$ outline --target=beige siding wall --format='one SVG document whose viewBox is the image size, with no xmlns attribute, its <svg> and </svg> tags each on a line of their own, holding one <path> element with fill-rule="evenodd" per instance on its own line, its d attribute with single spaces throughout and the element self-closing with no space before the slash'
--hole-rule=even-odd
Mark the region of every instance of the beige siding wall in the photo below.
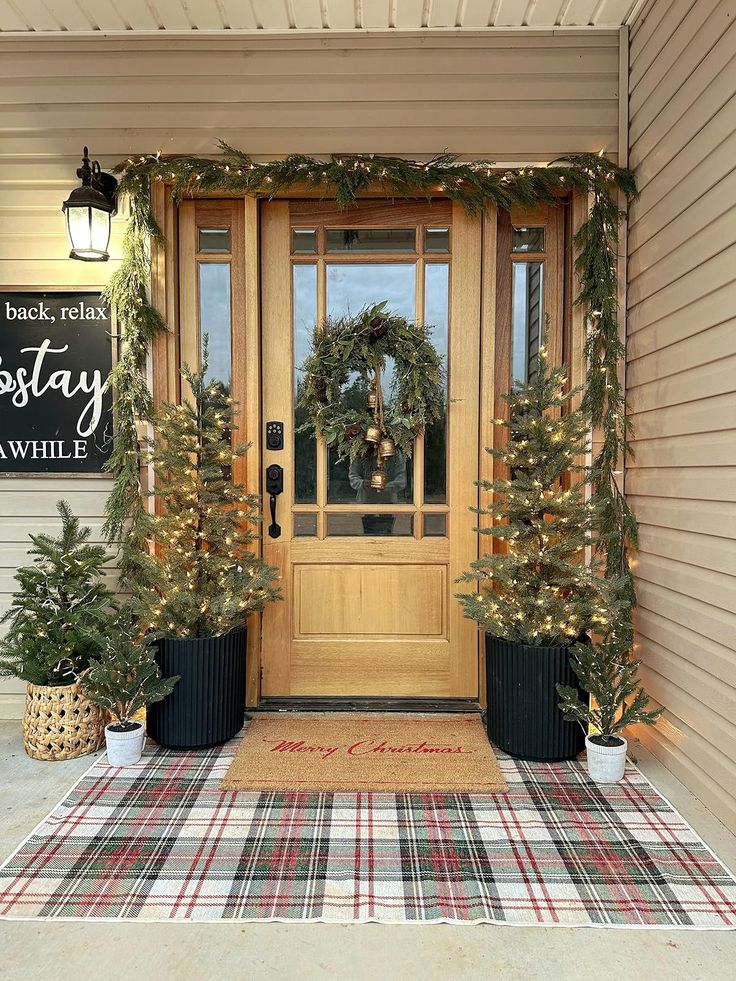
<svg viewBox="0 0 736 981">
<path fill-rule="evenodd" d="M 506 162 L 546 161 L 567 152 L 617 148 L 618 35 L 615 31 L 568 35 L 526 31 L 523 35 L 392 36 L 176 38 L 150 37 L 0 38 L 0 287 L 100 286 L 113 267 L 70 261 L 59 207 L 74 184 L 74 173 L 84 143 L 106 168 L 128 155 L 142 152 L 213 153 L 218 137 L 266 158 L 290 153 L 379 152 L 427 156 L 447 148 L 468 157 L 487 157 Z M 0 480 L 0 610 L 6 607 L 16 565 L 23 560 L 28 530 L 53 526 L 56 500 L 63 494 L 99 535 L 107 483 L 98 479 Z M 0 717 L 20 714 L 20 684 L 0 681 Z M 119 255 L 123 218 L 116 219 L 112 255 Z"/>
<path fill-rule="evenodd" d="M 636 458 L 627 471 L 626 488 L 641 524 L 641 546 L 636 568 L 639 596 L 638 645 L 645 664 L 643 676 L 650 693 L 667 709 L 657 729 L 638 733 L 646 744 L 733 829 L 736 825 L 736 168 L 736 8 L 731 0 L 651 0 L 632 29 L 630 55 L 630 163 L 636 168 L 642 196 L 632 210 L 628 243 L 628 398 L 637 433 Z"/>
</svg>

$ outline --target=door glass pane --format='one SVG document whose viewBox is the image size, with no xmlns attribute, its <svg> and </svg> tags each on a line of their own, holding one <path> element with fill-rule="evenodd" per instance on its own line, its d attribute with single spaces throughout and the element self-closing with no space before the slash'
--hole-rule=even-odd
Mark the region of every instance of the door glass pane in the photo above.
<svg viewBox="0 0 736 981">
<path fill-rule="evenodd" d="M 363 307 L 387 300 L 387 310 L 413 321 L 415 315 L 415 262 L 362 263 L 336 264 L 327 264 L 327 308 L 329 317 L 350 316 L 357 314 Z"/>
<path fill-rule="evenodd" d="M 198 251 L 201 253 L 229 253 L 231 250 L 230 228 L 200 228 L 198 231 Z"/>
<path fill-rule="evenodd" d="M 416 252 L 416 228 L 390 228 L 384 229 L 362 228 L 360 229 L 326 229 L 326 252 L 380 252 L 384 253 L 401 252 Z"/>
<path fill-rule="evenodd" d="M 206 375 L 206 381 L 219 380 L 228 392 L 231 384 L 231 314 L 230 263 L 212 262 L 204 262 L 198 264 L 199 288 L 199 318 L 201 343 L 204 348 L 205 336 L 208 344 L 208 369 Z"/>
<path fill-rule="evenodd" d="M 443 513 L 439 514 L 431 513 L 425 513 L 424 518 L 424 533 L 425 537 L 445 537 L 447 534 L 447 515 Z"/>
<path fill-rule="evenodd" d="M 317 251 L 317 235 L 316 230 L 310 229 L 292 229 L 292 254 L 315 254 Z"/>
<path fill-rule="evenodd" d="M 425 234 L 425 251 L 430 252 L 445 253 L 449 252 L 449 228 L 446 227 L 442 228 L 427 228 Z"/>
<path fill-rule="evenodd" d="M 361 263 L 348 265 L 327 264 L 327 308 L 329 317 L 350 316 L 357 314 L 363 307 L 387 300 L 387 309 L 413 321 L 415 314 L 416 267 L 414 263 Z M 328 503 L 360 503 L 360 482 L 363 478 L 351 473 L 348 461 L 337 461 L 333 451 L 328 459 Z M 411 502 L 413 498 L 413 472 L 410 461 L 399 455 L 392 461 L 389 485 L 378 500 L 387 500 L 397 503 Z M 368 390 L 365 380 L 353 375 L 343 390 L 343 396 L 349 404 L 362 409 L 367 403 Z M 389 406 L 394 367 L 393 359 L 387 359 L 382 381 L 387 410 Z M 371 465 L 367 478 L 375 467 Z M 362 461 L 367 468 L 370 461 Z"/>
<path fill-rule="evenodd" d="M 425 501 L 431 503 L 446 503 L 447 497 L 446 463 L 447 457 L 447 371 L 449 304 L 449 263 L 428 263 L 425 267 L 425 322 L 430 329 L 429 338 L 444 361 L 445 402 L 442 408 L 442 416 L 437 422 L 428 427 L 425 434 L 424 495 Z"/>
<path fill-rule="evenodd" d="M 520 227 L 513 229 L 513 238 L 512 251 L 517 252 L 544 252 L 544 227 Z"/>
<path fill-rule="evenodd" d="M 347 513 L 343 514 L 327 514 L 327 533 L 329 537 L 342 536 L 393 537 L 409 537 L 413 535 L 413 514 L 409 513 L 392 514 L 388 513 L 373 513 L 367 514 Z"/>
<path fill-rule="evenodd" d="M 317 515 L 314 513 L 295 513 L 293 519 L 294 537 L 315 537 L 317 534 Z"/>
<path fill-rule="evenodd" d="M 537 354 L 539 349 L 544 313 L 544 264 L 540 262 L 518 262 L 513 264 L 512 323 L 512 380 L 525 382 L 533 378 Z"/>
<path fill-rule="evenodd" d="M 312 337 L 317 318 L 317 266 L 311 265 L 293 265 L 293 321 L 295 376 L 295 405 L 299 403 L 303 383 L 301 367 L 310 352 Z M 295 409 L 295 503 L 316 503 L 317 463 L 316 442 L 313 432 L 299 432 L 307 417 L 302 409 Z"/>
</svg>

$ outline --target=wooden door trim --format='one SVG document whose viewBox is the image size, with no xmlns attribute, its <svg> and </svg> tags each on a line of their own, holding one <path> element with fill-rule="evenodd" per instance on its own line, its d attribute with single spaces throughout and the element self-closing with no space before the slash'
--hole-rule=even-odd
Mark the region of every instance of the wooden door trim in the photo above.
<svg viewBox="0 0 736 981">
<path fill-rule="evenodd" d="M 447 445 L 451 447 L 453 464 L 449 467 L 447 497 L 451 509 L 447 519 L 450 545 L 449 578 L 451 585 L 468 567 L 468 560 L 478 556 L 478 544 L 472 514 L 456 503 L 466 500 L 469 488 L 478 478 L 478 445 L 480 429 L 481 359 L 481 321 L 482 305 L 481 282 L 482 247 L 482 222 L 466 213 L 459 203 L 453 205 L 453 244 L 450 291 L 450 324 L 448 424 Z M 466 619 L 452 588 L 449 614 L 449 628 L 456 652 L 466 646 L 474 655 L 468 658 L 454 657 L 451 667 L 450 695 L 478 697 L 478 652 L 479 636 L 476 624 Z M 459 362 L 464 370 L 453 370 L 452 365 Z M 473 506 L 477 506 L 477 490 L 472 499 Z"/>
<path fill-rule="evenodd" d="M 290 243 L 289 202 L 282 200 L 263 203 L 261 207 L 261 233 L 260 237 L 261 275 L 262 419 L 277 419 L 284 422 L 284 446 L 293 448 L 294 434 L 292 400 L 293 347 L 292 314 L 292 293 L 290 279 Z M 281 583 L 284 600 L 269 604 L 262 616 L 262 632 L 260 654 L 261 690 L 281 692 L 288 690 L 292 628 L 292 583 L 290 571 L 290 546 L 293 519 L 291 503 L 294 497 L 294 481 L 293 466 L 284 467 L 284 488 L 281 496 L 278 521 L 282 528 L 281 538 L 277 540 L 263 539 L 263 554 L 266 562 L 286 572 Z M 286 350 L 280 345 L 277 332 L 268 328 L 274 323 L 289 324 L 288 336 L 290 340 Z M 278 453 L 264 449 L 261 467 L 265 470 L 271 463 L 283 463 Z"/>
</svg>

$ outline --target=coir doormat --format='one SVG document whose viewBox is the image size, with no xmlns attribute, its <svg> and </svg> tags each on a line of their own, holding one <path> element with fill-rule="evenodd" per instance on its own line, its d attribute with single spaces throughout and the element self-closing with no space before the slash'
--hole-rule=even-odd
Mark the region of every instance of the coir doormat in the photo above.
<svg viewBox="0 0 736 981">
<path fill-rule="evenodd" d="M 251 790 L 270 791 L 306 790 L 319 792 L 364 791 L 383 793 L 419 792 L 506 793 L 507 787 L 478 715 L 440 715 L 428 716 L 280 713 L 254 716 L 222 784 L 222 790 Z"/>
</svg>

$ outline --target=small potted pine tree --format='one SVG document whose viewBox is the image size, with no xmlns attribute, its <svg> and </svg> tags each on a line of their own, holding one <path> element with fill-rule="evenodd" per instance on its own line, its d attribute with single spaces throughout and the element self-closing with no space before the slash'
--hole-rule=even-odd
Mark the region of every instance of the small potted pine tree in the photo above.
<svg viewBox="0 0 736 981">
<path fill-rule="evenodd" d="M 474 585 L 472 592 L 458 594 L 466 616 L 476 621 L 486 633 L 487 723 L 489 739 L 511 756 L 547 761 L 574 758 L 584 747 L 581 729 L 565 719 L 558 705 L 556 684 L 577 687 L 571 663 L 571 647 L 593 630 L 606 628 L 615 605 L 610 583 L 600 577 L 598 563 L 584 564 L 584 551 L 590 541 L 595 508 L 584 497 L 580 479 L 566 487 L 564 475 L 581 473 L 577 461 L 586 447 L 588 428 L 582 411 L 570 409 L 571 393 L 565 393 L 566 370 L 550 368 L 542 346 L 534 376 L 527 384 L 516 384 L 506 397 L 510 420 L 494 420 L 508 434 L 505 444 L 487 451 L 505 466 L 505 475 L 478 483 L 482 490 L 493 495 L 489 507 L 478 509 L 478 515 L 492 520 L 475 530 L 499 543 L 495 550 L 481 556 L 458 581 Z"/>
<path fill-rule="evenodd" d="M 599 783 L 619 782 L 624 774 L 628 740 L 621 734 L 631 725 L 653 725 L 662 713 L 662 708 L 648 709 L 649 697 L 637 679 L 641 661 L 631 655 L 632 634 L 628 617 L 622 617 L 618 627 L 613 626 L 593 644 L 576 644 L 571 651 L 572 668 L 582 688 L 593 697 L 581 699 L 577 688 L 561 684 L 556 685 L 561 698 L 560 707 L 566 719 L 580 724 L 584 733 L 588 770 L 592 780 Z"/>
<path fill-rule="evenodd" d="M 232 480 L 232 463 L 247 452 L 246 444 L 233 444 L 235 406 L 222 382 L 207 379 L 206 344 L 201 371 L 194 374 L 186 365 L 182 373 L 192 395 L 180 405 L 165 405 L 156 417 L 150 457 L 155 467 L 155 485 L 152 492 L 162 505 L 161 512 L 146 519 L 150 551 L 138 558 L 135 574 L 136 613 L 157 637 L 156 660 L 164 676 L 181 677 L 172 694 L 151 706 L 147 724 L 149 736 L 164 746 L 195 747 L 222 743 L 236 734 L 243 725 L 245 709 L 246 628 L 249 617 L 280 596 L 277 571 L 263 562 L 253 549 L 261 516 L 260 499 Z"/>
<path fill-rule="evenodd" d="M 96 751 L 102 743 L 103 719 L 100 709 L 89 701 L 77 678 L 99 651 L 99 639 L 114 610 L 114 597 L 102 579 L 104 565 L 109 557 L 104 547 L 89 543 L 91 529 L 82 526 L 63 499 L 56 504 L 62 521 L 60 535 L 31 534 L 30 564 L 19 569 L 16 575 L 18 586 L 10 605 L 0 622 L 9 626 L 0 643 L 0 676 L 15 676 L 27 682 L 23 727 L 23 740 L 26 753 L 33 758 L 45 760 L 66 760 Z"/>
<path fill-rule="evenodd" d="M 100 650 L 98 656 L 90 659 L 89 666 L 80 679 L 89 700 L 108 712 L 113 720 L 104 728 L 109 763 L 114 766 L 132 765 L 140 760 L 145 740 L 144 722 L 133 718 L 138 712 L 170 695 L 179 678 L 163 678 L 155 659 L 151 635 L 142 635 L 131 610 L 127 608 L 120 611 L 115 621 L 101 638 Z"/>
</svg>

